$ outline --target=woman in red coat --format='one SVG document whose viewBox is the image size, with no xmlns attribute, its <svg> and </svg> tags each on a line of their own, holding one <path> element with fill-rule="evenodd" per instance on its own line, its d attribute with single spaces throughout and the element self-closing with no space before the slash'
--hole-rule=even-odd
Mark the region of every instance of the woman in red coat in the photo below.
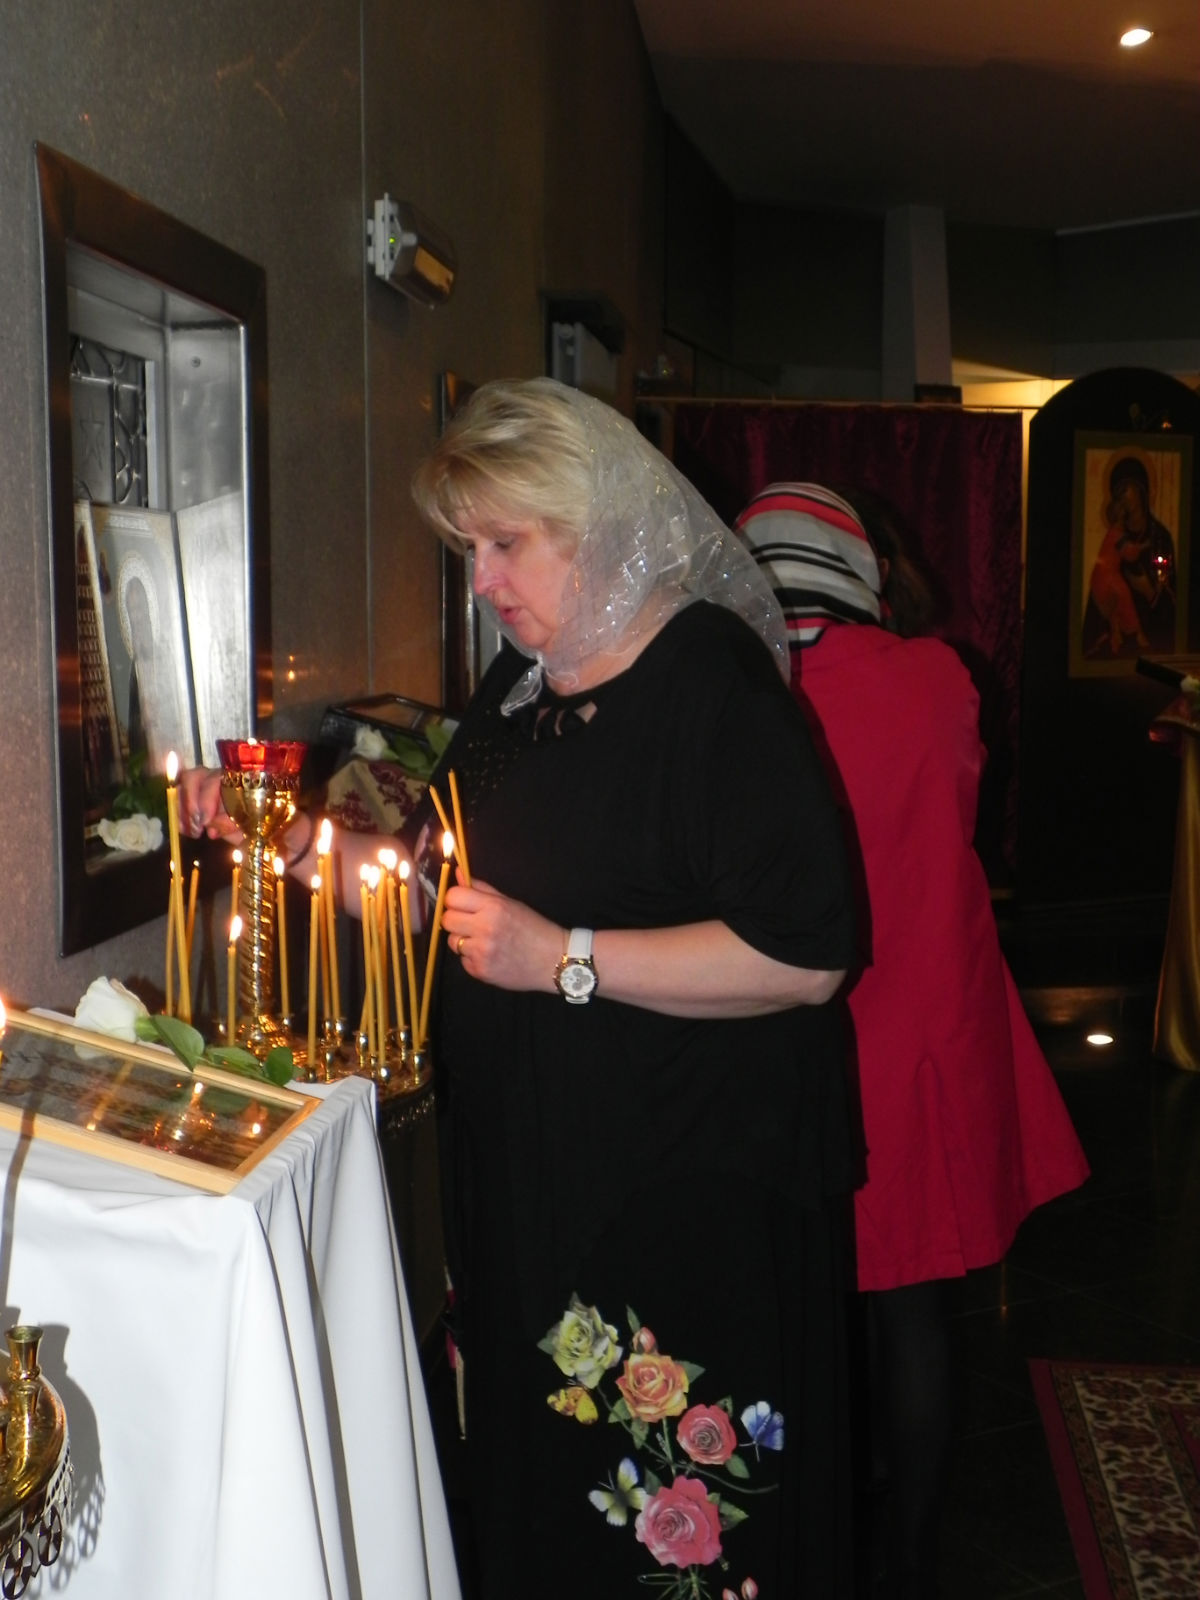
<svg viewBox="0 0 1200 1600">
<path fill-rule="evenodd" d="M 976 691 L 954 650 L 934 638 L 902 638 L 880 625 L 881 570 L 863 524 L 848 502 L 815 484 L 775 484 L 760 492 L 737 522 L 786 610 L 791 646 L 792 688 L 827 762 L 861 872 L 864 966 L 848 997 L 855 1037 L 867 1179 L 854 1197 L 858 1287 L 866 1292 L 893 1512 L 889 1593 L 927 1597 L 936 1593 L 936 1523 L 950 1435 L 948 1344 L 940 1281 L 1001 1260 L 1030 1210 L 1084 1181 L 1088 1166 L 1000 950 L 985 874 L 972 844 L 982 756 Z"/>
</svg>

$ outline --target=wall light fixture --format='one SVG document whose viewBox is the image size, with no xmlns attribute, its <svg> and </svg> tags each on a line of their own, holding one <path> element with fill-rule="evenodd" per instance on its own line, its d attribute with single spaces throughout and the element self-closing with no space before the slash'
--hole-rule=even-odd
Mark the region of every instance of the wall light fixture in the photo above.
<svg viewBox="0 0 1200 1600">
<path fill-rule="evenodd" d="M 367 260 L 378 278 L 430 308 L 445 302 L 451 294 L 457 274 L 457 264 L 453 244 L 443 231 L 408 203 L 394 200 L 386 194 L 374 202 L 373 216 L 367 219 Z"/>
</svg>

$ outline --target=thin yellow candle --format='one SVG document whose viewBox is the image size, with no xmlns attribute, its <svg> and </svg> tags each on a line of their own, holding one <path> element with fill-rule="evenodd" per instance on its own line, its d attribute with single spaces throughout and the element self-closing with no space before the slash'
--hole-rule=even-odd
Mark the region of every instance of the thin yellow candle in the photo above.
<svg viewBox="0 0 1200 1600">
<path fill-rule="evenodd" d="M 471 878 L 463 819 L 455 770 L 451 769 L 449 773 L 449 783 L 454 819 L 454 831 L 462 880 L 466 887 L 471 887 Z"/>
<path fill-rule="evenodd" d="M 193 860 L 190 880 L 186 924 L 186 946 L 189 971 L 192 954 L 200 875 L 200 865 L 198 860 Z"/>
<path fill-rule="evenodd" d="M 372 946 L 374 965 L 377 1029 L 377 1040 L 381 1059 L 386 1058 L 389 1023 L 389 1010 L 386 979 L 386 928 L 384 895 L 380 892 L 381 870 L 376 867 L 369 869 L 368 880 L 372 918 Z"/>
<path fill-rule="evenodd" d="M 170 1016 L 174 1015 L 174 937 L 175 933 L 174 898 L 174 862 L 170 861 L 170 868 L 165 963 L 165 985 L 164 1014 Z"/>
<path fill-rule="evenodd" d="M 325 845 L 324 856 L 328 858 L 323 874 L 323 892 L 329 956 L 330 986 L 333 1017 L 335 1021 L 341 1018 L 340 972 L 337 939 L 335 893 L 335 876 L 332 863 L 332 823 L 325 817 L 319 827 L 318 851 L 321 855 L 321 843 Z"/>
<path fill-rule="evenodd" d="M 431 997 L 445 897 L 448 885 L 454 846 L 453 834 L 448 829 L 443 836 L 444 859 L 441 871 L 427 956 L 419 1026 L 417 1033 L 419 1042 L 414 1048 L 423 1048 L 427 1033 Z"/>
<path fill-rule="evenodd" d="M 231 913 L 237 913 L 239 909 L 240 877 L 243 858 L 241 849 L 234 849 L 232 853 L 231 902 Z"/>
<path fill-rule="evenodd" d="M 439 819 L 445 832 L 454 833 L 444 806 L 434 785 L 431 781 L 428 786 L 430 795 Z"/>
<path fill-rule="evenodd" d="M 322 903 L 320 935 L 321 990 L 324 1013 L 327 1019 L 333 1014 L 330 962 L 331 934 L 328 912 L 328 905 L 332 888 L 332 877 L 329 860 L 331 848 L 332 828 L 327 819 L 323 819 L 318 832 L 317 847 L 318 868 L 322 881 Z"/>
<path fill-rule="evenodd" d="M 178 1014 L 184 1021 L 191 1022 L 190 971 L 187 956 L 186 915 L 184 904 L 182 877 L 173 877 L 172 883 L 174 906 L 173 920 L 175 928 L 174 942 L 179 984 L 179 1003 Z"/>
<path fill-rule="evenodd" d="M 235 1043 L 237 1006 L 237 947 L 242 929 L 242 920 L 239 915 L 231 919 L 227 952 L 227 1045 Z"/>
<path fill-rule="evenodd" d="M 309 1073 L 316 1075 L 317 989 L 318 953 L 321 895 L 321 877 L 315 874 L 311 881 L 310 926 L 308 980 L 308 1014 L 307 1059 Z"/>
<path fill-rule="evenodd" d="M 285 864 L 281 856 L 275 855 L 273 864 L 276 881 L 276 924 L 279 959 L 281 1010 L 283 1017 L 289 1017 L 291 1012 L 289 966 L 287 938 L 285 883 Z"/>
<path fill-rule="evenodd" d="M 384 873 L 387 919 L 391 959 L 392 976 L 398 1035 L 402 1033 L 405 1025 L 405 1010 L 401 972 L 401 961 L 395 874 L 398 858 L 394 850 L 380 850 L 379 857 Z"/>
<path fill-rule="evenodd" d="M 331 1016 L 331 1000 L 328 923 L 325 913 L 326 895 L 326 878 L 322 872 L 322 892 L 319 919 L 319 952 L 322 1012 L 327 1019 Z"/>
<path fill-rule="evenodd" d="M 365 1021 L 363 1029 L 367 1037 L 369 1054 L 375 1056 L 374 965 L 372 932 L 373 920 L 367 878 L 368 868 L 364 865 L 360 870 L 360 889 L 363 935 L 364 983 L 364 1009 Z"/>
<path fill-rule="evenodd" d="M 414 1049 L 418 1048 L 418 1024 L 419 1020 L 417 983 L 409 897 L 407 881 L 410 869 L 408 861 L 402 861 L 398 869 L 400 880 L 399 888 L 400 908 L 408 983 L 409 1007 Z"/>
<path fill-rule="evenodd" d="M 170 913 L 174 920 L 174 940 L 179 960 L 179 1014 L 185 1022 L 191 1022 L 191 998 L 189 968 L 184 956 L 186 949 L 186 931 L 182 884 L 183 878 L 181 855 L 177 781 L 179 766 L 177 754 L 171 750 L 166 761 L 166 794 L 172 873 L 170 899 Z"/>
</svg>

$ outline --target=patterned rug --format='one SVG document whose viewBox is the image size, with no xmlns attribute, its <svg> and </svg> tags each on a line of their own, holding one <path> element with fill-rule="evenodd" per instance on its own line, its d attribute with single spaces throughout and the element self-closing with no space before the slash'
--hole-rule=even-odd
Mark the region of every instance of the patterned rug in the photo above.
<svg viewBox="0 0 1200 1600">
<path fill-rule="evenodd" d="M 1032 1360 L 1031 1373 L 1087 1600 L 1196 1600 L 1200 1594 L 1200 1368 L 1130 1366 Z"/>
</svg>

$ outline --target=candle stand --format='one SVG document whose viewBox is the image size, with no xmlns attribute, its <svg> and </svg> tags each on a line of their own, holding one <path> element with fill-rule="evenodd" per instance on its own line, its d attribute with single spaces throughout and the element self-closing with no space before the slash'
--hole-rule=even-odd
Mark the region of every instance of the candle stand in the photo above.
<svg viewBox="0 0 1200 1600">
<path fill-rule="evenodd" d="M 428 1047 L 416 1052 L 412 1049 L 410 1032 L 406 1027 L 399 1036 L 394 1029 L 389 1032 L 384 1053 L 372 1055 L 367 1034 L 359 1033 L 356 1037 L 356 1059 L 345 1067 L 345 1072 L 369 1077 L 377 1085 L 377 1097 L 380 1102 L 418 1094 L 428 1086 L 432 1073 Z"/>
<path fill-rule="evenodd" d="M 261 1060 L 277 1045 L 296 1047 L 296 1039 L 274 1012 L 274 876 L 267 863 L 268 847 L 294 817 L 306 744 L 298 741 L 262 741 L 252 740 L 217 740 L 222 770 L 221 793 L 225 810 L 242 831 L 246 856 L 240 876 L 238 913 L 243 925 L 238 949 L 237 978 L 236 1037 L 227 1042 L 241 1044 Z"/>
</svg>

